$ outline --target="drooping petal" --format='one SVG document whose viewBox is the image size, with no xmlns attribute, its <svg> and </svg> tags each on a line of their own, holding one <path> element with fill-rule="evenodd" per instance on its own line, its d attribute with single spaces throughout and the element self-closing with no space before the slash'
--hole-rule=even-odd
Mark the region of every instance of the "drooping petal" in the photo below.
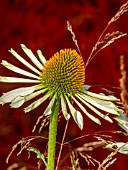
<svg viewBox="0 0 128 170">
<path fill-rule="evenodd" d="M 119 99 L 114 96 L 110 95 L 108 96 L 100 94 L 95 94 L 97 93 L 90 92 L 86 90 L 83 90 L 83 94 L 84 92 L 85 94 L 99 99 L 104 100 L 115 101 L 119 101 Z"/>
<path fill-rule="evenodd" d="M 91 120 L 100 125 L 101 125 L 101 124 L 100 120 L 95 117 L 87 112 L 87 110 L 76 100 L 73 96 L 72 98 L 75 102 L 81 109 Z"/>
<path fill-rule="evenodd" d="M 39 62 L 31 50 L 27 48 L 24 44 L 21 44 L 21 46 L 23 50 L 26 54 L 37 67 L 41 70 L 43 69 L 43 65 Z"/>
<path fill-rule="evenodd" d="M 124 154 L 128 154 L 128 143 L 120 142 L 114 142 L 109 144 L 108 143 L 105 147 L 106 149 L 115 150 L 116 150 L 120 153 Z M 115 148 L 117 149 L 114 149 Z"/>
<path fill-rule="evenodd" d="M 42 50 L 37 50 L 37 55 L 38 53 L 39 58 L 43 65 L 45 65 L 47 61 L 46 60 L 41 51 Z"/>
<path fill-rule="evenodd" d="M 123 113 L 125 112 L 119 112 L 119 116 L 118 116 L 114 118 L 118 123 L 118 125 L 128 133 L 128 117 Z"/>
<path fill-rule="evenodd" d="M 66 99 L 66 100 L 68 104 L 70 111 L 75 121 L 78 125 L 81 130 L 83 129 L 83 125 L 84 123 L 83 118 L 81 113 L 73 107 L 68 98 L 67 96 Z"/>
<path fill-rule="evenodd" d="M 23 78 L 9 77 L 0 76 L 0 82 L 11 83 L 40 83 L 40 81 L 38 80 L 27 79 Z"/>
<path fill-rule="evenodd" d="M 51 96 L 51 93 L 48 93 L 46 94 L 41 98 L 37 100 L 24 109 L 25 113 L 30 111 L 36 108 L 42 104 L 46 99 L 49 99 L 47 98 Z"/>
<path fill-rule="evenodd" d="M 87 96 L 88 95 L 79 94 L 79 96 L 89 103 L 98 108 L 104 111 L 112 114 L 119 115 L 117 111 L 115 110 L 119 109 L 117 107 L 112 104 L 114 103 L 110 103 L 108 106 L 106 102 L 108 101 L 105 101 L 98 99 Z"/>
<path fill-rule="evenodd" d="M 39 79 L 39 77 L 31 73 L 19 68 L 4 60 L 3 59 L 1 64 L 5 67 L 12 71 L 20 74 L 25 76 L 35 78 L 35 79 Z"/>
<path fill-rule="evenodd" d="M 66 104 L 64 100 L 63 95 L 61 95 L 61 104 L 62 112 L 66 120 L 69 120 L 70 118 L 70 116 L 67 111 Z"/>
<path fill-rule="evenodd" d="M 24 104 L 24 102 L 28 101 L 43 93 L 47 90 L 45 89 L 41 90 L 39 90 L 35 92 L 30 93 L 29 95 L 23 96 L 18 96 L 12 100 L 11 104 L 9 105 L 13 108 L 17 108 Z"/>
<path fill-rule="evenodd" d="M 32 93 L 37 89 L 40 87 L 36 86 L 30 86 L 32 87 L 28 87 L 18 88 L 5 93 L 0 97 L 0 104 L 2 104 L 9 103 L 13 100 L 18 96 L 25 96 Z"/>
<path fill-rule="evenodd" d="M 23 96 L 18 96 L 12 100 L 11 105 L 10 103 L 11 108 L 18 108 L 22 105 L 23 105 L 25 101 L 25 97 Z"/>
<path fill-rule="evenodd" d="M 88 89 L 92 86 L 90 85 L 84 85 L 82 89 L 82 91 L 85 91 L 90 90 Z"/>
<path fill-rule="evenodd" d="M 39 71 L 34 67 L 30 64 L 24 59 L 14 50 L 12 48 L 8 51 L 17 58 L 20 62 L 33 71 L 39 75 L 40 73 L 40 71 Z"/>
<path fill-rule="evenodd" d="M 41 90 L 34 92 L 26 96 L 25 97 L 25 101 L 28 101 L 38 96 L 39 95 L 44 93 L 47 89 L 41 89 Z"/>
<path fill-rule="evenodd" d="M 107 115 L 105 115 L 101 113 L 95 108 L 84 100 L 78 95 L 76 95 L 77 98 L 88 107 L 93 111 L 99 116 L 104 119 L 110 122 L 111 124 L 113 122 L 111 118 L 110 120 L 110 117 Z"/>
<path fill-rule="evenodd" d="M 45 117 L 46 116 L 51 114 L 52 112 L 52 107 L 54 103 L 56 98 L 56 93 L 52 98 L 50 102 L 44 112 Z"/>
</svg>

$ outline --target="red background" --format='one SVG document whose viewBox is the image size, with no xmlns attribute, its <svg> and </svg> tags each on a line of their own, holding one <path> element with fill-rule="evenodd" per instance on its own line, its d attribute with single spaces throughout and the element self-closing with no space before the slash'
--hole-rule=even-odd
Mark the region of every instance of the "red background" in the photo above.
<svg viewBox="0 0 128 170">
<path fill-rule="evenodd" d="M 48 0 L 39 1 L 33 0 L 0 0 L 0 60 L 5 59 L 13 63 L 17 63 L 14 58 L 8 51 L 11 47 L 24 55 L 21 50 L 20 45 L 22 43 L 33 50 L 35 53 L 37 49 L 42 50 L 44 56 L 48 59 L 56 52 L 64 48 L 76 48 L 70 34 L 67 30 L 66 25 L 67 20 L 70 21 L 74 31 L 85 62 L 87 59 L 91 50 L 99 36 L 109 21 L 114 15 L 122 4 L 126 2 L 126 0 L 114 0 L 110 1 L 106 0 L 103 1 L 99 0 L 56 0 L 58 1 Z M 27 155 L 25 151 L 21 157 L 17 157 L 15 152 L 12 156 L 8 165 L 5 162 L 6 157 L 14 144 L 23 137 L 26 136 L 33 135 L 31 131 L 38 116 L 43 113 L 46 104 L 28 114 L 24 114 L 23 107 L 18 109 L 12 109 L 7 105 L 4 106 L 0 108 L 0 169 L 5 170 L 10 165 L 15 162 L 21 163 L 27 163 Z M 119 86 L 120 71 L 119 58 L 121 54 L 125 54 L 125 67 L 128 71 L 128 37 L 124 37 L 114 43 L 99 53 L 88 66 L 86 70 L 86 84 L 98 85 L 105 86 L 103 85 Z M 85 121 L 84 130 L 81 132 L 72 119 L 70 123 L 67 132 L 66 141 L 73 139 L 79 136 L 103 130 L 122 130 L 115 124 L 110 124 L 103 121 L 103 126 L 96 125 L 85 116 Z M 128 16 L 128 11 L 119 20 L 112 24 L 107 32 L 120 30 L 119 31 L 128 33 L 128 24 L 127 20 Z M 109 169 L 117 169 L 126 170 L 128 158 L 126 155 L 117 154 L 118 159 L 115 164 L 109 167 Z M 16 87 L 20 87 L 20 85 L 5 84 L 1 83 L 0 86 L 0 94 Z M 66 121 L 62 117 L 59 123 L 58 141 L 61 141 Z M 0 70 L 1 75 L 15 75 L 14 73 L 10 72 L 1 65 Z M 94 153 L 95 158 L 101 160 L 105 159 L 104 150 L 103 150 L 98 153 Z M 122 141 L 126 139 L 118 135 L 116 137 L 117 141 Z M 34 162 L 29 159 L 29 164 L 36 166 L 36 159 Z M 47 128 L 40 134 L 43 135 L 47 134 Z M 79 142 L 77 139 L 73 147 L 78 146 Z M 36 131 L 34 135 L 39 135 Z M 117 94 L 119 98 L 119 93 L 117 93 Z"/>
</svg>

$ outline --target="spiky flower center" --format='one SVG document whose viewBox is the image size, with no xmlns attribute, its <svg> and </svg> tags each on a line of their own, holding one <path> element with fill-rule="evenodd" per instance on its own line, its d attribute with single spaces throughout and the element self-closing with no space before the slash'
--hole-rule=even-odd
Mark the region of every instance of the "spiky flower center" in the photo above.
<svg viewBox="0 0 128 170">
<path fill-rule="evenodd" d="M 82 58 L 75 50 L 67 49 L 63 49 L 65 50 L 61 50 L 52 56 L 52 57 L 45 65 L 40 76 L 42 82 L 48 90 L 59 95 L 63 94 L 68 95 L 72 95 L 78 92 L 82 87 L 84 83 L 85 79 L 85 72 L 84 63 Z"/>
</svg>

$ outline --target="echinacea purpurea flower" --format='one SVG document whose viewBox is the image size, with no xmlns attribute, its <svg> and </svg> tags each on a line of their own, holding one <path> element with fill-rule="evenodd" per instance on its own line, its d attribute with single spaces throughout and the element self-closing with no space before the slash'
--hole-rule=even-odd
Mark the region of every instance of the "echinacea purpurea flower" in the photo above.
<svg viewBox="0 0 128 170">
<path fill-rule="evenodd" d="M 20 56 L 17 52 L 12 49 L 10 51 L 12 55 L 16 58 L 23 64 L 31 70 L 31 72 L 26 71 L 17 67 L 10 63 L 4 60 L 2 61 L 2 65 L 8 69 L 12 71 L 27 77 L 29 78 L 24 78 L 8 77 L 0 76 L 0 82 L 11 83 L 33 83 L 37 84 L 27 87 L 23 87 L 12 90 L 3 94 L 0 98 L 0 104 L 4 104 L 9 103 L 12 108 L 18 108 L 26 102 L 34 98 L 35 100 L 29 106 L 24 109 L 25 112 L 28 112 L 36 108 L 42 104 L 45 100 L 50 99 L 50 101 L 47 107 L 44 112 L 44 115 L 50 115 L 52 111 L 52 107 L 54 104 L 55 100 L 59 98 L 62 112 L 67 121 L 71 117 L 67 110 L 67 105 L 70 112 L 75 121 L 82 130 L 83 126 L 83 119 L 82 115 L 80 111 L 76 110 L 71 101 L 73 101 L 77 104 L 81 111 L 87 115 L 90 119 L 99 124 L 101 124 L 100 120 L 88 112 L 85 107 L 86 106 L 93 111 L 99 116 L 104 119 L 112 123 L 113 122 L 109 115 L 112 114 L 118 116 L 120 111 L 123 111 L 117 107 L 113 102 L 119 101 L 120 100 L 111 95 L 106 96 L 105 94 L 98 94 L 88 91 L 88 86 L 84 85 L 85 81 L 85 73 L 84 62 L 82 58 L 76 51 L 77 50 L 67 49 L 61 50 L 55 54 L 47 61 L 40 50 L 37 51 L 38 58 L 34 55 L 32 51 L 25 46 L 26 45 L 21 44 L 21 47 L 26 54 L 31 60 L 33 62 L 34 66 Z M 42 95 L 40 98 L 36 100 L 36 99 L 37 96 Z M 106 111 L 106 114 L 103 114 L 102 111 Z"/>
</svg>

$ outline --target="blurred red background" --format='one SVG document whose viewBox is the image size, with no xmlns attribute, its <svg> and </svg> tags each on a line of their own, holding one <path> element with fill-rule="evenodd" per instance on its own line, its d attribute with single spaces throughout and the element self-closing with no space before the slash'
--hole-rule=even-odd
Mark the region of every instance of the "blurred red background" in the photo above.
<svg viewBox="0 0 128 170">
<path fill-rule="evenodd" d="M 103 30 L 106 26 L 108 22 L 118 10 L 122 4 L 126 2 L 126 0 L 114 0 L 110 1 L 106 0 L 103 1 L 99 0 L 55 0 L 45 0 L 41 1 L 31 0 L 0 0 L 0 7 L 0 60 L 5 59 L 13 63 L 20 65 L 8 51 L 11 47 L 19 53 L 24 55 L 20 47 L 20 44 L 24 44 L 35 53 L 37 49 L 42 50 L 44 56 L 48 59 L 55 53 L 61 49 L 66 48 L 76 48 L 72 39 L 71 35 L 67 30 L 67 20 L 71 23 L 77 39 L 84 61 L 86 62 L 92 48 Z M 39 115 L 41 115 L 46 105 L 44 105 L 27 114 L 23 113 L 23 107 L 16 109 L 11 109 L 8 105 L 0 106 L 0 169 L 3 170 L 7 169 L 12 163 L 22 163 L 26 165 L 32 165 L 30 170 L 37 166 L 37 159 L 29 159 L 27 162 L 27 154 L 24 152 L 21 156 L 17 157 L 15 152 L 10 159 L 9 164 L 5 164 L 5 160 L 13 145 L 23 137 L 33 135 L 32 130 L 33 126 Z M 120 69 L 119 58 L 122 53 L 125 57 L 125 67 L 128 71 L 128 37 L 123 37 L 102 51 L 91 61 L 86 70 L 86 84 L 106 86 L 105 85 L 115 86 L 119 87 Z M 102 126 L 96 125 L 85 116 L 85 122 L 84 129 L 82 132 L 72 120 L 70 121 L 65 141 L 67 141 L 89 133 L 93 133 L 97 131 L 109 131 L 122 130 L 115 124 L 117 123 L 112 124 L 102 121 Z M 118 30 L 125 33 L 128 33 L 128 25 L 127 21 L 128 15 L 128 11 L 118 20 L 112 24 L 106 33 Z M 118 154 L 116 163 L 108 168 L 111 170 L 116 169 L 126 170 L 128 158 L 127 155 Z M 16 87 L 20 87 L 21 85 L 6 84 L 0 83 L 0 94 Z M 57 138 L 60 143 L 62 136 L 66 122 L 62 117 L 58 126 L 59 129 Z M 105 158 L 105 151 L 101 149 L 98 153 L 94 153 L 95 158 L 101 161 Z M 15 75 L 14 73 L 10 72 L 2 66 L 0 66 L 0 75 Z M 118 141 L 127 141 L 124 136 L 118 135 L 114 138 Z M 42 130 L 40 135 L 47 136 L 48 128 Z M 79 146 L 80 142 L 78 139 L 74 144 L 73 147 Z M 36 130 L 35 135 L 39 135 Z M 119 98 L 119 90 L 117 95 Z M 44 143 L 43 147 L 47 147 Z M 128 85 L 128 80 L 125 84 Z M 86 165 L 84 168 L 87 169 Z M 89 139 L 87 139 L 88 143 Z"/>
</svg>

